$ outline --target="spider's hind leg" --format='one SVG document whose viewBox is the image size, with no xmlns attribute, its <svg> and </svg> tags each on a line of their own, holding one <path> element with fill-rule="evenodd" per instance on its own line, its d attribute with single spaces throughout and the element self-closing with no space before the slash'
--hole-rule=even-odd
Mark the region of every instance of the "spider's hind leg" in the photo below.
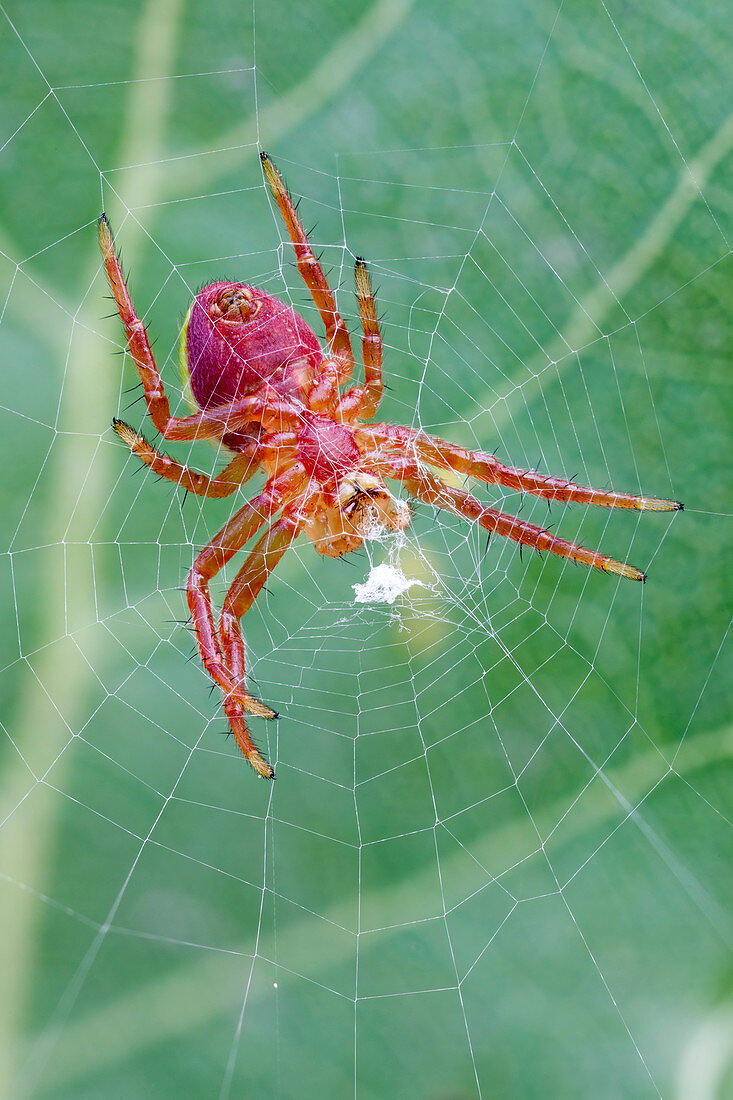
<svg viewBox="0 0 733 1100">
<path fill-rule="evenodd" d="M 343 395 L 339 403 L 339 413 L 345 420 L 362 419 L 370 419 L 374 416 L 381 401 L 383 390 L 382 367 L 382 354 L 383 348 L 373 291 L 366 262 L 358 257 L 355 264 L 355 281 L 363 332 L 362 343 L 362 357 L 364 365 L 364 386 L 356 386 Z"/>
<path fill-rule="evenodd" d="M 108 279 L 126 335 L 129 349 L 138 370 L 144 390 L 144 394 L 150 416 L 157 429 L 162 433 L 171 419 L 169 402 L 149 344 L 144 323 L 137 315 L 130 296 L 107 218 L 103 212 L 98 223 L 98 235 Z"/>
<path fill-rule="evenodd" d="M 277 203 L 293 244 L 299 272 L 309 290 L 323 321 L 329 353 L 338 363 L 340 381 L 345 381 L 352 373 L 354 362 L 348 330 L 338 310 L 335 297 L 329 286 L 319 262 L 313 251 L 289 193 L 277 169 L 267 153 L 263 151 L 260 155 L 263 171 Z"/>
</svg>

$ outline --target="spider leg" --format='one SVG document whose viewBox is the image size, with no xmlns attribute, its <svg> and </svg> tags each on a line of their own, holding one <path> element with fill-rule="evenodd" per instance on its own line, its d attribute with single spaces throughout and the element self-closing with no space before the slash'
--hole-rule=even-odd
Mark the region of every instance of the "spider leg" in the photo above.
<svg viewBox="0 0 733 1100">
<path fill-rule="evenodd" d="M 270 481 L 261 494 L 238 510 L 234 515 L 197 556 L 187 582 L 188 605 L 191 611 L 199 650 L 207 672 L 220 687 L 226 696 L 238 702 L 242 708 L 263 717 L 274 717 L 274 711 L 253 699 L 225 665 L 214 623 L 209 584 L 231 558 L 271 516 L 300 490 L 306 477 L 302 467 L 296 466 Z"/>
<path fill-rule="evenodd" d="M 388 476 L 401 481 L 411 493 L 430 504 L 451 511 L 476 523 L 490 533 L 496 533 L 539 551 L 545 550 L 556 555 L 611 573 L 639 581 L 645 581 L 645 574 L 640 570 L 561 538 L 544 529 L 512 516 L 484 506 L 469 494 L 449 486 L 410 459 L 396 459 Z"/>
<path fill-rule="evenodd" d="M 287 403 L 263 387 L 262 391 L 220 406 L 216 406 L 182 418 L 170 418 L 162 434 L 169 441 L 190 441 L 196 439 L 220 438 L 227 432 L 233 432 L 254 423 L 260 423 L 268 434 L 297 429 L 300 417 L 298 409 L 291 403 Z"/>
<path fill-rule="evenodd" d="M 226 430 L 233 430 L 247 423 L 279 418 L 281 425 L 296 426 L 292 407 L 278 400 L 278 395 L 260 393 L 183 418 L 171 417 L 169 402 L 149 344 L 144 323 L 137 316 L 127 286 L 108 222 L 104 213 L 98 222 L 99 238 L 108 278 L 125 331 L 130 352 L 139 372 L 150 417 L 158 430 L 165 438 L 178 441 L 220 436 Z M 269 430 L 280 430 L 279 426 L 271 426 Z"/>
<path fill-rule="evenodd" d="M 676 501 L 594 489 L 578 485 L 569 480 L 506 466 L 489 454 L 468 450 L 404 427 L 379 424 L 366 426 L 358 431 L 361 437 L 370 439 L 374 444 L 391 446 L 400 451 L 409 450 L 413 456 L 433 466 L 465 474 L 489 484 L 498 484 L 543 498 L 567 503 L 578 502 L 607 507 L 651 511 L 664 511 L 681 510 L 684 505 Z"/>
<path fill-rule="evenodd" d="M 278 171 L 267 153 L 261 151 L 260 156 L 265 176 L 280 210 L 293 244 L 299 271 L 310 292 L 324 324 L 329 352 L 338 362 L 340 380 L 344 381 L 352 374 L 354 362 L 348 330 L 338 311 L 335 299 L 317 259 L 313 252 L 289 194 Z"/>
<path fill-rule="evenodd" d="M 258 463 L 251 449 L 236 455 L 218 475 L 211 477 L 196 471 L 160 453 L 142 436 L 121 420 L 113 419 L 113 428 L 122 441 L 129 447 L 130 451 L 157 474 L 176 483 L 194 494 L 206 497 L 225 497 L 230 495 L 253 475 L 258 467 Z"/>
<path fill-rule="evenodd" d="M 137 316 L 128 291 L 107 218 L 103 213 L 98 222 L 98 234 L 108 278 L 126 334 L 130 352 L 135 362 L 142 382 L 149 413 L 156 427 L 161 433 L 171 419 L 169 403 L 147 337 L 144 323 Z"/>
<path fill-rule="evenodd" d="M 382 396 L 383 387 L 382 380 L 382 341 L 376 311 L 376 307 L 366 262 L 357 258 L 355 268 L 356 286 L 363 331 L 362 351 L 365 373 L 364 397 L 360 411 L 360 416 L 366 419 L 371 418 L 376 412 Z"/>
<path fill-rule="evenodd" d="M 339 401 L 338 409 L 344 419 L 351 420 L 356 418 L 369 419 L 374 416 L 381 400 L 383 390 L 382 375 L 382 341 L 376 312 L 376 308 L 367 265 L 363 259 L 357 258 L 355 266 L 356 286 L 363 331 L 362 344 L 362 354 L 365 376 L 365 383 L 363 387 L 352 387 Z"/>
<path fill-rule="evenodd" d="M 244 642 L 239 621 L 252 604 L 272 571 L 300 532 L 304 517 L 286 511 L 259 539 L 232 583 L 226 597 L 221 616 L 220 632 L 222 648 L 235 675 L 242 678 L 245 670 Z M 237 701 L 230 696 L 225 702 L 225 707 L 235 738 L 247 760 L 259 774 L 266 778 L 274 778 L 274 769 L 262 756 L 252 740 Z"/>
<path fill-rule="evenodd" d="M 158 475 L 174 482 L 188 491 L 200 496 L 217 498 L 229 496 L 244 483 L 249 480 L 266 458 L 272 460 L 277 465 L 293 462 L 295 458 L 297 438 L 294 434 L 286 433 L 270 437 L 260 443 L 253 444 L 237 454 L 220 473 L 212 477 L 191 469 L 156 450 L 146 439 L 121 420 L 113 419 L 113 428 L 122 441 L 128 446 L 131 452 Z"/>
<path fill-rule="evenodd" d="M 341 375 L 338 362 L 334 359 L 321 361 L 317 377 L 308 395 L 308 406 L 315 413 L 332 413 L 336 406 L 339 394 L 339 383 Z"/>
</svg>

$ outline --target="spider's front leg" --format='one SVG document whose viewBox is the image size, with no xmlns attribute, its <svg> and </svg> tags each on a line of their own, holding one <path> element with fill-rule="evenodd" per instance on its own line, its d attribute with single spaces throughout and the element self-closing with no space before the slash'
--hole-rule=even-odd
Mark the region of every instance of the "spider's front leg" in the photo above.
<svg viewBox="0 0 733 1100">
<path fill-rule="evenodd" d="M 496 533 L 539 551 L 544 551 L 614 574 L 638 581 L 645 581 L 645 575 L 641 570 L 559 537 L 544 529 L 515 517 L 484 506 L 469 494 L 448 485 L 409 458 L 394 459 L 388 476 L 401 481 L 411 493 L 430 504 L 449 510 L 474 522 L 490 533 Z"/>
<path fill-rule="evenodd" d="M 209 586 L 210 582 L 234 555 L 279 508 L 299 492 L 305 480 L 305 475 L 301 467 L 295 466 L 271 481 L 261 494 L 238 511 L 197 556 L 187 582 L 188 603 L 192 614 L 197 643 L 205 668 L 227 697 L 235 701 L 244 709 L 261 717 L 274 717 L 274 711 L 252 698 L 227 664 L 223 656 L 214 622 Z"/>
<path fill-rule="evenodd" d="M 403 455 L 407 454 L 430 465 L 466 475 L 489 484 L 497 484 L 546 499 L 567 503 L 577 502 L 612 508 L 648 511 L 673 511 L 682 509 L 683 505 L 677 501 L 595 489 L 579 485 L 569 480 L 506 466 L 489 454 L 471 451 L 406 427 L 386 424 L 374 424 L 357 429 L 358 437 L 373 446 L 385 449 L 393 449 Z"/>
<path fill-rule="evenodd" d="M 286 509 L 281 518 L 264 533 L 255 545 L 233 582 L 226 597 L 220 620 L 220 640 L 224 658 L 234 675 L 242 682 L 245 674 L 245 657 L 244 642 L 239 621 L 251 606 L 271 573 L 301 531 L 304 521 L 302 515 Z M 254 744 L 247 728 L 239 701 L 231 696 L 224 701 L 225 710 L 236 740 L 247 760 L 259 774 L 266 778 L 274 778 L 274 769 L 262 756 Z"/>
</svg>

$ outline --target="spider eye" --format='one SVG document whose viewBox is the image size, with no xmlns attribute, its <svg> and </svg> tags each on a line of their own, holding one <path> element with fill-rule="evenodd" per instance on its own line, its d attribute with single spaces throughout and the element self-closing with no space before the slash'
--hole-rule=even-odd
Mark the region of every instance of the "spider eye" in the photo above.
<svg viewBox="0 0 733 1100">
<path fill-rule="evenodd" d="M 248 321 L 258 313 L 261 307 L 261 301 L 252 302 L 253 293 L 248 287 L 231 286 L 220 293 L 214 300 L 209 308 L 210 314 L 214 320 L 222 320 L 237 323 Z"/>
</svg>

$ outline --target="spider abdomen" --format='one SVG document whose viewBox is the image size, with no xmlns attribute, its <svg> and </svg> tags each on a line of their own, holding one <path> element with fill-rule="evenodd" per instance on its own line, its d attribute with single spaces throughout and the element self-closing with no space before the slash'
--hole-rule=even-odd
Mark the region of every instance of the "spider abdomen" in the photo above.
<svg viewBox="0 0 733 1100">
<path fill-rule="evenodd" d="M 211 408 L 251 394 L 265 381 L 269 381 L 284 397 L 307 393 L 315 371 L 323 356 L 317 337 L 303 319 L 289 306 L 261 290 L 238 283 L 216 282 L 204 287 L 196 296 L 184 323 L 181 338 L 181 369 L 185 385 L 200 408 Z"/>
</svg>

